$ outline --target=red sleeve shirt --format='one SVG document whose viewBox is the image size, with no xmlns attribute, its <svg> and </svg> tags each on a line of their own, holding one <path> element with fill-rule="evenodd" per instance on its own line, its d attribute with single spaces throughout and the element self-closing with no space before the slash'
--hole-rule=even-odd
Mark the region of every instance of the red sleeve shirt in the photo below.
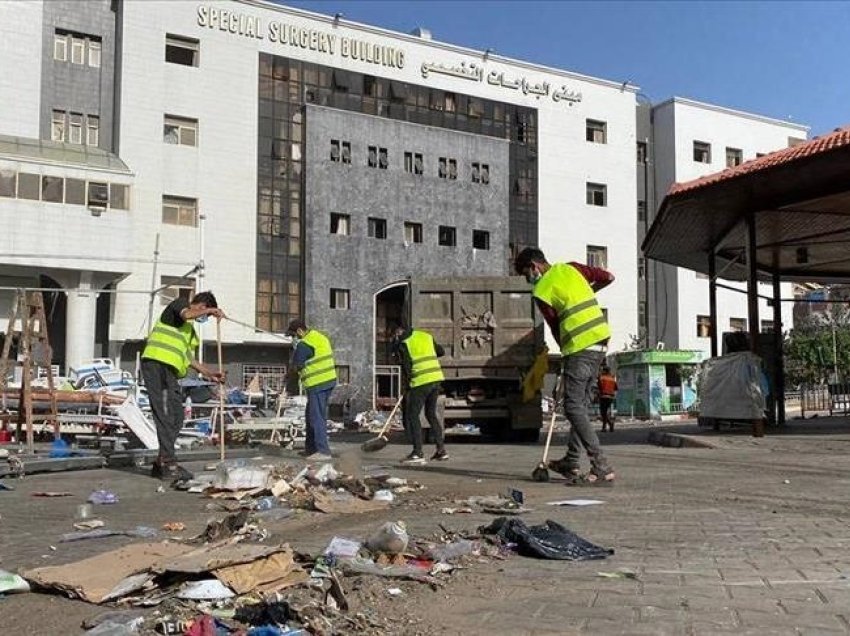
<svg viewBox="0 0 850 636">
<path fill-rule="evenodd" d="M 611 273 L 604 269 L 586 265 L 575 262 L 568 263 L 577 269 L 584 277 L 595 292 L 599 291 L 613 282 L 615 278 Z M 560 345 L 560 330 L 558 314 L 555 309 L 546 303 L 540 300 L 535 298 L 536 304 L 555 339 L 559 347 Z"/>
</svg>

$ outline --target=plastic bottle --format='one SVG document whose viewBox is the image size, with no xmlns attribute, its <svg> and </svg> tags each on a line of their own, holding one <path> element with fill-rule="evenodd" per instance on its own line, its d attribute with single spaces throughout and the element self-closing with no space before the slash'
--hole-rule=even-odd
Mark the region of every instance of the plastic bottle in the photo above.
<svg viewBox="0 0 850 636">
<path fill-rule="evenodd" d="M 271 508 L 276 508 L 279 504 L 278 500 L 274 497 L 268 496 L 260 499 L 255 503 L 255 510 L 260 511 L 265 511 L 273 509 Z"/>
<path fill-rule="evenodd" d="M 384 524 L 367 539 L 366 546 L 370 551 L 380 553 L 396 554 L 404 552 L 407 547 L 409 539 L 405 524 L 400 521 L 396 522 L 388 522 Z"/>
<path fill-rule="evenodd" d="M 192 401 L 190 396 L 187 396 L 184 405 L 184 420 L 190 420 L 192 417 Z"/>
</svg>

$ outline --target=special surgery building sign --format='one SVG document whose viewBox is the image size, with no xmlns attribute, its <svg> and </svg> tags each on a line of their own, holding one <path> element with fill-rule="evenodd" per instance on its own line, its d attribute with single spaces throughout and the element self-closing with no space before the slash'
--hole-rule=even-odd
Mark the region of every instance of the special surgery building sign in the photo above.
<svg viewBox="0 0 850 636">
<path fill-rule="evenodd" d="M 235 35 L 278 43 L 283 46 L 289 46 L 393 68 L 403 69 L 405 64 L 405 52 L 400 48 L 377 44 L 361 39 L 342 36 L 317 29 L 300 27 L 283 21 L 270 21 L 266 23 L 259 17 L 244 13 L 200 4 L 197 8 L 197 26 L 228 32 Z"/>
</svg>

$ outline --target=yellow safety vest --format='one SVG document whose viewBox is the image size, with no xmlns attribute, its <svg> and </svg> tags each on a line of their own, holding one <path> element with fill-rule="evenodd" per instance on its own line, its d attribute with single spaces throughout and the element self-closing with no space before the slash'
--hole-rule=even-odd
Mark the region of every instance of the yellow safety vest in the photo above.
<svg viewBox="0 0 850 636">
<path fill-rule="evenodd" d="M 304 366 L 299 372 L 301 383 L 305 390 L 337 379 L 336 368 L 330 339 L 319 331 L 310 329 L 301 341 L 313 348 L 314 352 L 313 356 L 307 360 Z"/>
<path fill-rule="evenodd" d="M 174 369 L 178 378 L 185 377 L 193 357 L 193 353 L 198 344 L 198 338 L 191 323 L 187 321 L 179 328 L 172 327 L 158 320 L 148 338 L 147 343 L 142 355 L 142 359 L 150 359 L 166 364 Z"/>
<path fill-rule="evenodd" d="M 433 338 L 429 333 L 423 331 L 415 330 L 403 342 L 406 346 L 411 362 L 410 389 L 442 381 L 444 377 L 438 358 Z"/>
<path fill-rule="evenodd" d="M 611 337 L 611 330 L 599 306 L 593 289 L 578 269 L 568 264 L 556 264 L 551 266 L 534 287 L 533 292 L 534 297 L 551 306 L 558 313 L 561 352 L 564 356 L 576 353 Z"/>
</svg>

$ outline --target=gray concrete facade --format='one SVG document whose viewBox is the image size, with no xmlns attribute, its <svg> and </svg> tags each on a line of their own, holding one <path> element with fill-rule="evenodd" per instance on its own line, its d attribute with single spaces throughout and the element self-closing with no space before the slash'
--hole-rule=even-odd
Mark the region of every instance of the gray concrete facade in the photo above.
<svg viewBox="0 0 850 636">
<path fill-rule="evenodd" d="M 367 406 L 371 398 L 374 332 L 374 294 L 395 283 L 411 277 L 508 275 L 509 143 L 503 140 L 310 105 L 306 113 L 305 264 L 305 320 L 333 337 L 338 365 L 349 366 L 352 387 L 359 388 L 357 407 Z M 351 164 L 330 161 L 332 139 L 351 143 Z M 388 169 L 368 167 L 367 163 L 369 145 L 388 149 Z M 404 152 L 422 153 L 425 162 L 422 176 L 405 172 Z M 331 213 L 351 215 L 349 235 L 330 234 Z M 456 158 L 458 168 L 456 181 L 438 177 L 439 157 Z M 350 309 L 330 309 L 330 288 L 350 290 Z M 490 181 L 487 185 L 471 182 L 472 161 L 489 164 Z M 368 237 L 368 218 L 386 219 L 387 236 L 384 240 Z M 422 243 L 405 245 L 405 222 L 422 223 Z M 456 227 L 456 246 L 438 245 L 438 226 Z M 489 250 L 473 249 L 473 230 L 489 231 Z"/>
<path fill-rule="evenodd" d="M 43 68 L 41 83 L 40 137 L 44 139 L 50 139 L 52 113 L 54 109 L 99 117 L 99 148 L 115 152 L 113 137 L 115 94 L 116 7 L 119 3 L 112 0 L 52 0 L 44 3 L 42 48 Z M 54 34 L 58 31 L 100 38 L 102 48 L 100 67 L 89 67 L 87 56 L 84 64 L 73 64 L 70 60 L 70 48 L 68 61 L 54 60 Z"/>
</svg>

